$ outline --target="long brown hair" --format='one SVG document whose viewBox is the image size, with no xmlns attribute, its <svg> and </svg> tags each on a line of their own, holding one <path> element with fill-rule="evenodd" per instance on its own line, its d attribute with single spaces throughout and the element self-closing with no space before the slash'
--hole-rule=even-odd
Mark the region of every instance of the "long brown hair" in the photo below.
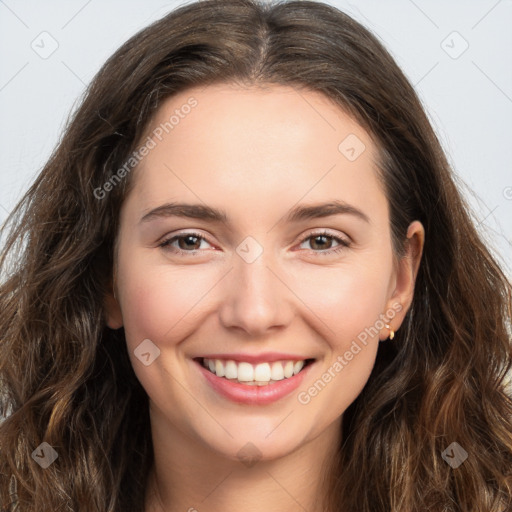
<svg viewBox="0 0 512 512">
<path fill-rule="evenodd" d="M 359 122 L 374 139 L 379 151 L 379 171 L 389 201 L 394 250 L 401 255 L 408 225 L 417 218 L 425 226 L 426 240 L 412 305 L 393 342 L 380 344 L 375 367 L 363 391 L 344 414 L 342 444 L 337 448 L 325 509 L 369 512 L 460 511 L 500 511 L 512 508 L 512 402 L 505 389 L 505 379 L 512 366 L 511 333 L 511 285 L 480 238 L 458 190 L 445 155 L 410 83 L 378 40 L 362 26 L 332 6 L 310 1 L 205 0 L 183 5 L 135 35 L 110 58 L 95 77 L 56 150 L 1 229 L 8 235 L 0 257 L 0 414 L 6 417 L 0 425 L 0 508 L 16 502 L 22 512 L 77 511 L 142 512 L 147 476 L 153 462 L 147 395 L 136 378 L 128 358 L 123 329 L 111 330 L 105 324 L 104 299 L 112 284 L 113 254 L 120 207 L 132 181 L 130 172 L 112 186 L 102 188 L 136 151 L 145 129 L 164 99 L 191 86 L 225 83 L 246 85 L 273 84 L 320 92 Z M 43 470 L 30 455 L 45 441 L 59 454 L 55 462 Z M 441 455 L 454 441 L 469 454 L 457 469 L 444 461 Z"/>
</svg>

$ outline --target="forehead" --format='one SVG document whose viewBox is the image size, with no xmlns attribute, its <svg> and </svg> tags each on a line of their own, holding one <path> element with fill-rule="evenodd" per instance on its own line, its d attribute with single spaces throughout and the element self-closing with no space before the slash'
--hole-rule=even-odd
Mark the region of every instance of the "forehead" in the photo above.
<svg viewBox="0 0 512 512">
<path fill-rule="evenodd" d="M 376 149 L 370 137 L 359 124 L 321 93 L 291 87 L 271 85 L 247 88 L 226 84 L 188 89 L 166 100 L 151 121 L 144 138 L 151 137 L 155 144 L 134 171 L 134 195 L 140 207 L 148 208 L 164 201 L 183 199 L 213 203 L 244 203 L 245 210 L 269 208 L 279 203 L 291 207 L 302 199 L 312 202 L 330 197 L 363 204 L 384 199 L 376 173 Z"/>
</svg>

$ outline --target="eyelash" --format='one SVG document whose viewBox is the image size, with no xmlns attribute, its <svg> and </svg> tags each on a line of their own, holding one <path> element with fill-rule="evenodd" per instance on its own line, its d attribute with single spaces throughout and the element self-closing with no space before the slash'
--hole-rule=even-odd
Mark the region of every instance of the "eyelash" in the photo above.
<svg viewBox="0 0 512 512">
<path fill-rule="evenodd" d="M 310 239 L 312 239 L 323 236 L 336 241 L 339 245 L 335 248 L 318 251 L 312 250 L 313 253 L 320 255 L 331 255 L 339 252 L 351 246 L 351 243 L 347 240 L 335 236 L 325 231 L 311 233 L 300 241 L 299 245 Z M 197 249 L 191 251 L 187 251 L 171 246 L 170 244 L 179 239 L 189 237 L 193 237 L 209 242 L 203 235 L 193 232 L 186 232 L 172 237 L 163 241 L 158 245 L 164 249 L 168 248 L 177 255 L 190 255 L 194 256 L 203 251 Z"/>
</svg>

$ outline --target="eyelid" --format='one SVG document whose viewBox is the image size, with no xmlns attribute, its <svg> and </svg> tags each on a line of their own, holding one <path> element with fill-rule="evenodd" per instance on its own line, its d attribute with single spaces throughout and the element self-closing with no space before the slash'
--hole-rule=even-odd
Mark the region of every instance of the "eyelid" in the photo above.
<svg viewBox="0 0 512 512">
<path fill-rule="evenodd" d="M 333 232 L 326 228 L 312 228 L 312 230 L 307 232 L 306 234 L 301 236 L 300 243 L 301 243 L 311 237 L 320 236 L 324 235 L 343 242 L 346 243 L 352 243 L 351 239 L 348 235 L 337 232 Z"/>
</svg>

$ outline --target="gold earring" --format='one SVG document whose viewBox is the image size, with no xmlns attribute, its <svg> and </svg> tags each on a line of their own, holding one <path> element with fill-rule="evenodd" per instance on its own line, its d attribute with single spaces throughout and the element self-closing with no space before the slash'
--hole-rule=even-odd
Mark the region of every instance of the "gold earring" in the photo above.
<svg viewBox="0 0 512 512">
<path fill-rule="evenodd" d="M 391 329 L 390 325 L 389 324 L 385 324 L 385 327 L 390 331 L 389 335 L 389 339 L 392 340 L 393 340 L 395 333 L 395 331 Z"/>
</svg>

